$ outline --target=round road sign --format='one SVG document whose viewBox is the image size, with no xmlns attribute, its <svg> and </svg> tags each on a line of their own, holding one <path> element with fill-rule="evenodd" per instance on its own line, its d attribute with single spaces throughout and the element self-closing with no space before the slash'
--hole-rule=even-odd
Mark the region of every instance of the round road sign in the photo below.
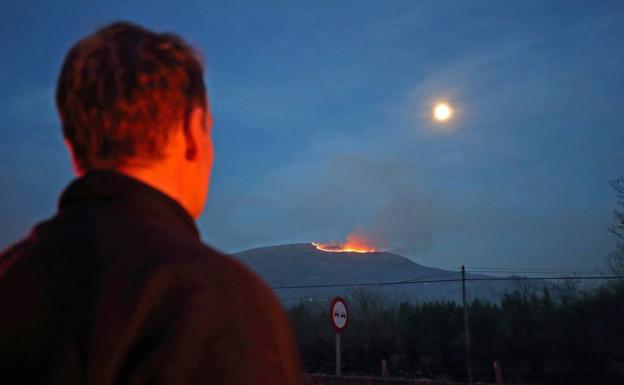
<svg viewBox="0 0 624 385">
<path fill-rule="evenodd" d="M 332 301 L 330 307 L 330 321 L 332 326 L 337 333 L 342 333 L 348 325 L 348 308 L 345 300 L 341 297 L 335 297 Z"/>
</svg>

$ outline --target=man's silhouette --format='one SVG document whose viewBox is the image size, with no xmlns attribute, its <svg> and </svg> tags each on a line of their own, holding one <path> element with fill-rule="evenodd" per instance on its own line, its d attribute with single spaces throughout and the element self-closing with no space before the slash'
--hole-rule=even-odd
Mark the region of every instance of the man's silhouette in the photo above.
<svg viewBox="0 0 624 385">
<path fill-rule="evenodd" d="M 194 50 L 176 35 L 155 33 L 128 23 L 114 23 L 79 41 L 67 54 L 58 80 L 56 98 L 66 142 L 70 151 L 78 178 L 63 191 L 56 216 L 36 226 L 29 236 L 0 255 L 0 384 L 294 384 L 300 381 L 297 350 L 290 325 L 270 289 L 247 268 L 201 243 L 194 220 L 203 211 L 213 159 L 210 116 L 203 79 L 203 67 Z"/>
</svg>

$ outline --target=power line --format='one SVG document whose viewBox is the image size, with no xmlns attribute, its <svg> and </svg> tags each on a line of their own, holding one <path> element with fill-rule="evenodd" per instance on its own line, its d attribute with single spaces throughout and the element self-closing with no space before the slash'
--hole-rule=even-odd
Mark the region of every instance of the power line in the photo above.
<svg viewBox="0 0 624 385">
<path fill-rule="evenodd" d="M 352 289 L 342 289 L 344 290 L 333 291 L 329 293 L 318 294 L 310 295 L 302 295 L 295 297 L 286 298 L 281 301 L 288 304 L 291 303 L 298 303 L 312 300 L 327 299 L 335 297 L 337 295 L 350 292 Z"/>
<path fill-rule="evenodd" d="M 369 282 L 349 283 L 297 285 L 277 286 L 272 287 L 273 290 L 283 290 L 295 289 L 318 288 L 345 287 L 389 286 L 394 285 L 421 284 L 457 282 L 461 282 L 461 278 L 455 279 L 420 280 L 409 280 L 389 282 Z M 624 279 L 624 276 L 552 276 L 530 277 L 518 277 L 484 277 L 466 278 L 466 281 L 518 281 L 523 280 L 527 281 L 534 280 L 598 280 Z"/>
<path fill-rule="evenodd" d="M 470 270 L 538 270 L 561 271 L 607 271 L 603 269 L 580 268 L 574 269 L 575 268 L 563 269 L 559 268 L 539 267 L 502 267 L 480 266 L 472 266 Z"/>
<path fill-rule="evenodd" d="M 370 286 L 376 285 L 374 282 L 369 284 L 338 284 L 320 285 L 319 288 L 328 287 L 346 287 L 361 286 L 365 285 Z M 430 275 L 425 276 L 420 278 L 420 280 L 425 279 L 440 277 L 445 277 L 450 275 L 454 275 L 459 276 L 459 272 L 448 271 L 448 272 Z M 301 288 L 317 288 L 313 286 L 290 287 L 286 286 L 276 286 L 271 289 L 286 289 L 290 288 L 294 289 Z M 402 284 L 408 282 L 415 282 L 418 278 L 413 278 L 408 280 L 392 282 L 386 282 L 386 284 Z M 321 298 L 330 297 L 332 294 L 322 294 L 324 295 L 315 297 Z M 349 289 L 343 290 L 333 293 L 345 293 L 351 290 Z M 310 298 L 306 295 L 296 297 L 298 298 Z M 295 298 L 290 298 L 285 301 L 290 301 L 295 300 Z"/>
<path fill-rule="evenodd" d="M 546 274 L 603 274 L 607 275 L 612 273 L 612 271 L 597 269 L 569 269 L 565 270 L 559 269 L 549 269 L 545 268 L 541 269 L 535 268 L 478 268 L 474 268 L 467 271 L 473 273 L 502 273 L 517 274 L 521 273 L 526 274 L 535 274 L 539 273 Z"/>
<path fill-rule="evenodd" d="M 454 282 L 461 281 L 461 279 L 449 279 L 445 280 L 440 280 L 418 281 L 408 281 L 386 282 L 365 282 L 359 283 L 337 284 L 323 284 L 301 285 L 285 286 L 281 286 L 271 287 L 275 290 L 288 289 L 311 288 L 317 288 L 340 287 L 350 287 L 379 286 L 398 285 L 418 283 L 450 282 Z"/>
<path fill-rule="evenodd" d="M 471 269 L 466 272 L 475 273 L 533 273 L 544 273 L 575 274 L 588 274 L 592 273 L 599 274 L 611 274 L 612 272 L 604 270 L 560 270 L 538 269 L 529 270 L 513 269 Z"/>
</svg>

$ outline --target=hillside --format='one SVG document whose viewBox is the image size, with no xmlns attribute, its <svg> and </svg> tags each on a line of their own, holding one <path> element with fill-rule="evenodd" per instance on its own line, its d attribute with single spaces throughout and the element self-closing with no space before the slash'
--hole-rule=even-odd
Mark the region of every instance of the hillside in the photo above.
<svg viewBox="0 0 624 385">
<path fill-rule="evenodd" d="M 248 250 L 233 255 L 248 265 L 271 285 L 286 306 L 305 300 L 325 299 L 337 295 L 346 295 L 357 287 L 356 284 L 386 282 L 398 283 L 390 285 L 373 285 L 365 286 L 381 291 L 393 298 L 424 302 L 429 301 L 461 301 L 461 286 L 460 277 L 459 271 L 450 271 L 421 265 L 399 255 L 387 252 L 356 253 L 352 252 L 333 253 L 319 250 L 311 244 L 306 243 L 264 247 Z M 482 300 L 497 302 L 503 293 L 518 287 L 518 283 L 511 281 L 467 281 L 467 294 L 469 299 L 478 298 Z M 397 284 L 403 281 L 435 281 L 448 280 L 444 282 L 426 282 L 410 284 Z M 467 274 L 467 278 L 488 278 L 483 275 Z M 321 286 L 304 288 L 277 288 L 285 286 Z M 532 286 L 541 286 L 544 282 L 533 282 Z M 333 287 L 321 287 L 334 284 L 347 286 Z"/>
</svg>

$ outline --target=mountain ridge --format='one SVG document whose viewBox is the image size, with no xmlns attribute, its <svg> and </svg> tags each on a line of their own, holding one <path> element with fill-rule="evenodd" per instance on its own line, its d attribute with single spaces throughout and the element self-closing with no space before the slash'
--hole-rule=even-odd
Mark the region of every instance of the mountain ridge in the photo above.
<svg viewBox="0 0 624 385">
<path fill-rule="evenodd" d="M 235 258 L 247 265 L 264 279 L 275 291 L 284 304 L 288 306 L 298 301 L 308 301 L 327 298 L 338 294 L 343 295 L 365 284 L 389 296 L 417 302 L 446 301 L 461 302 L 461 276 L 459 271 L 451 271 L 422 265 L 400 255 L 384 251 L 359 253 L 355 252 L 329 252 L 318 249 L 310 243 L 273 245 L 250 249 L 233 254 Z M 467 273 L 467 295 L 470 300 L 475 299 L 491 302 L 498 302 L 504 293 L 514 289 L 512 282 L 500 281 L 469 281 L 474 278 L 487 278 L 487 275 Z M 404 281 L 417 281 L 412 284 Z M 381 286 L 376 283 L 386 283 Z"/>
</svg>

